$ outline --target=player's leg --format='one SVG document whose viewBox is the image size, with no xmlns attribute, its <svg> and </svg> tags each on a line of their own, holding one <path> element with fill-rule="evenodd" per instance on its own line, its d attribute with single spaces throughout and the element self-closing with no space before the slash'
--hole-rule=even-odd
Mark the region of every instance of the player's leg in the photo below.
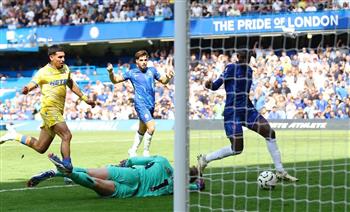
<svg viewBox="0 0 350 212">
<path fill-rule="evenodd" d="M 110 196 L 114 194 L 115 190 L 115 186 L 114 182 L 110 180 L 100 179 L 99 178 L 90 176 L 89 173 L 88 169 L 78 168 L 70 170 L 72 171 L 67 173 L 64 167 L 62 167 L 63 163 L 57 156 L 51 153 L 48 156 L 50 160 L 56 167 L 58 171 L 58 172 L 55 173 L 55 177 L 66 177 L 70 178 L 73 182 L 80 185 L 93 190 L 102 196 Z M 101 174 L 107 173 L 107 168 L 102 168 L 97 170 L 94 170 L 95 172 L 99 170 L 103 173 Z"/>
<path fill-rule="evenodd" d="M 298 181 L 298 179 L 292 176 L 291 176 L 284 170 L 283 165 L 281 160 L 281 156 L 276 140 L 276 136 L 275 132 L 271 127 L 268 122 L 264 117 L 259 114 L 257 116 L 256 114 L 256 119 L 252 125 L 248 125 L 248 128 L 256 132 L 265 138 L 266 140 L 267 147 L 268 149 L 275 166 L 276 170 L 277 177 L 281 179 L 285 179 L 293 182 Z"/>
<path fill-rule="evenodd" d="M 16 141 L 33 149 L 39 153 L 45 153 L 46 151 L 49 147 L 55 136 L 55 134 L 48 129 L 44 127 L 41 128 L 39 139 L 16 132 L 13 128 L 8 127 L 8 133 L 7 133 L 0 139 L 0 143 L 3 143 L 7 141 L 12 140 Z"/>
<path fill-rule="evenodd" d="M 155 127 L 155 123 L 154 119 L 152 119 L 145 123 L 146 127 L 147 125 L 147 130 L 144 136 L 144 147 L 143 156 L 147 156 L 146 157 L 150 156 L 150 154 L 149 149 L 151 144 L 153 133 L 154 135 Z"/>
<path fill-rule="evenodd" d="M 67 177 L 67 175 L 57 170 L 49 170 L 47 171 L 41 172 L 35 175 L 34 175 L 28 180 L 27 185 L 29 187 L 34 187 L 38 185 L 40 183 L 48 179 L 55 177 L 62 177 L 66 178 L 70 180 L 71 179 Z M 108 177 L 108 172 L 103 170 L 107 170 L 102 168 L 94 169 L 87 169 L 78 167 L 74 167 L 72 172 L 81 172 L 89 174 L 92 177 L 103 179 L 107 179 Z"/>
<path fill-rule="evenodd" d="M 226 118 L 224 122 L 225 130 L 227 136 L 230 141 L 231 145 L 222 148 L 218 150 L 205 155 L 203 154 L 202 154 L 197 157 L 198 161 L 198 166 L 201 172 L 203 172 L 205 167 L 206 167 L 209 162 L 227 157 L 232 155 L 236 155 L 240 154 L 243 150 L 244 147 L 243 142 L 243 132 L 241 123 L 238 121 L 233 121 L 233 117 L 230 118 Z"/>
<path fill-rule="evenodd" d="M 71 170 L 72 170 L 72 165 L 70 155 L 70 144 L 72 137 L 72 135 L 66 123 L 64 122 L 59 122 L 61 123 L 57 123 L 53 126 L 52 127 L 53 131 L 61 138 L 61 153 L 63 160 L 63 164 L 66 169 Z"/>
<path fill-rule="evenodd" d="M 60 176 L 69 176 L 75 182 L 79 184 L 92 189 L 96 191 L 99 195 L 104 196 L 115 196 L 121 198 L 129 197 L 133 196 L 136 192 L 138 188 L 140 180 L 139 175 L 137 170 L 132 168 L 119 167 L 115 166 L 109 166 L 106 168 L 96 168 L 90 169 L 78 168 L 74 168 L 72 174 L 74 175 L 66 175 L 61 173 Z M 112 186 L 110 182 L 114 182 L 114 187 Z"/>
<path fill-rule="evenodd" d="M 141 121 L 139 121 L 139 127 L 138 132 L 137 130 L 134 137 L 134 141 L 132 146 L 128 151 L 129 157 L 133 157 L 137 156 L 137 150 L 142 141 L 142 140 L 147 129 L 147 126 Z"/>
<path fill-rule="evenodd" d="M 145 107 L 139 107 L 135 108 L 138 114 L 140 121 L 140 127 L 139 132 L 140 130 L 141 134 L 146 126 L 146 132 L 145 132 L 143 137 L 144 141 L 144 147 L 143 156 L 148 156 L 150 155 L 149 150 L 150 144 L 151 146 L 152 137 L 154 133 L 155 129 L 155 122 L 153 118 L 153 109 L 148 109 Z"/>
<path fill-rule="evenodd" d="M 76 171 L 76 169 L 75 169 L 69 174 L 63 174 L 63 173 L 52 170 L 40 173 L 31 177 L 31 179 L 27 182 L 27 186 L 30 187 L 35 187 L 41 182 L 45 180 L 49 179 L 53 177 L 66 177 L 70 178 L 73 182 L 80 185 L 93 190 L 102 196 L 110 196 L 114 194 L 115 192 L 115 184 L 112 180 L 101 179 L 97 177 L 94 177 L 90 175 L 86 172 L 80 171 Z M 102 174 L 97 174 L 100 175 Z"/>
<path fill-rule="evenodd" d="M 42 154 L 45 153 L 51 144 L 55 136 L 54 132 L 50 130 L 43 128 L 42 128 L 40 132 L 39 138 L 37 141 L 37 139 L 33 137 L 25 136 L 22 137 L 22 141 L 26 140 L 24 144 L 32 148 L 38 152 Z M 24 138 L 25 137 L 27 138 Z"/>
<path fill-rule="evenodd" d="M 104 196 L 110 196 L 114 194 L 115 192 L 115 184 L 112 180 L 108 180 L 108 172 L 107 168 L 89 169 L 84 169 L 80 168 L 78 169 L 73 169 L 72 173 L 67 175 L 66 176 L 73 180 L 73 182 L 77 183 L 78 184 L 91 189 L 98 193 L 99 195 Z"/>
<path fill-rule="evenodd" d="M 129 197 L 133 196 L 137 190 L 140 182 L 139 175 L 137 170 L 132 168 L 119 167 L 115 166 L 109 166 L 106 168 L 95 168 L 91 169 L 91 168 L 87 169 L 79 168 L 78 169 L 74 168 L 72 173 L 84 173 L 95 180 L 95 185 L 94 190 L 98 193 L 103 196 L 111 196 L 111 195 L 122 198 Z M 110 183 L 106 184 L 106 181 L 114 183 L 114 189 L 112 193 L 111 192 L 112 190 L 106 193 L 107 189 L 111 189 Z"/>
</svg>

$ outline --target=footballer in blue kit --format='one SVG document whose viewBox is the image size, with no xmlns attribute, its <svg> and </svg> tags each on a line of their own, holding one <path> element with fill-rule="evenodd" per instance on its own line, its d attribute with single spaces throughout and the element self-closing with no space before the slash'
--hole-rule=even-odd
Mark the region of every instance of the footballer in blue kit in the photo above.
<svg viewBox="0 0 350 212">
<path fill-rule="evenodd" d="M 113 70 L 113 66 L 110 62 L 107 66 L 107 69 L 111 82 L 115 84 L 121 82 L 128 80 L 131 82 L 134 88 L 134 105 L 140 121 L 139 124 L 139 128 L 135 135 L 133 145 L 128 151 L 129 156 L 132 157 L 137 156 L 137 150 L 143 139 L 144 141 L 144 145 L 143 156 L 149 156 L 150 154 L 149 149 L 151 142 L 155 129 L 155 122 L 153 118 L 153 114 L 155 105 L 155 79 L 163 84 L 167 84 L 173 77 L 174 73 L 172 70 L 164 74 L 160 74 L 154 67 L 147 67 L 148 60 L 149 56 L 146 50 L 141 50 L 135 53 L 135 62 L 137 67 L 126 72 L 122 73 L 114 74 Z"/>
<path fill-rule="evenodd" d="M 230 141 L 231 145 L 208 154 L 202 154 L 198 156 L 198 164 L 202 173 L 209 162 L 227 157 L 233 155 L 239 155 L 243 150 L 243 132 L 242 125 L 254 131 L 265 138 L 269 152 L 273 160 L 276 170 L 276 174 L 278 178 L 288 180 L 293 182 L 298 181 L 298 179 L 288 174 L 283 167 L 281 160 L 281 155 L 277 145 L 275 131 L 270 126 L 267 120 L 255 109 L 253 104 L 249 98 L 249 94 L 252 83 L 253 71 L 247 64 L 250 56 L 244 52 L 238 53 L 237 54 L 238 63 L 228 64 L 219 78 L 213 81 L 209 80 L 205 82 L 205 88 L 213 90 L 218 90 L 223 83 L 226 93 L 226 100 L 224 112 L 224 126 L 226 135 Z"/>
</svg>

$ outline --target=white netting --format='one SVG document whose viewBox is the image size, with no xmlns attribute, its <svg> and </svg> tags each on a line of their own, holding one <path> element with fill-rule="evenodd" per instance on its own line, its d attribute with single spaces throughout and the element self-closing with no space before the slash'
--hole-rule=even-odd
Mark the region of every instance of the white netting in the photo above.
<svg viewBox="0 0 350 212">
<path fill-rule="evenodd" d="M 253 71 L 253 81 L 249 96 L 255 107 L 270 123 L 271 127 L 276 131 L 277 142 L 282 158 L 284 168 L 290 175 L 298 177 L 300 182 L 294 183 L 283 181 L 278 183 L 273 191 L 258 189 L 257 178 L 260 172 L 268 170 L 276 171 L 263 137 L 252 131 L 244 128 L 244 150 L 241 154 L 210 162 L 204 172 L 206 187 L 204 191 L 190 194 L 190 211 L 350 211 L 349 199 L 350 165 L 349 125 L 350 109 L 350 78 L 349 27 L 342 26 L 339 18 L 339 28 L 316 30 L 314 26 L 298 28 L 298 23 L 293 27 L 286 25 L 280 31 L 270 32 L 266 30 L 251 30 L 241 34 L 237 27 L 238 20 L 248 19 L 253 20 L 278 17 L 288 16 L 289 13 L 276 13 L 277 3 L 296 16 L 303 16 L 306 12 L 296 13 L 303 8 L 298 4 L 276 1 L 272 5 L 246 2 L 240 16 L 227 17 L 243 5 L 238 1 L 218 3 L 206 2 L 192 3 L 192 16 L 205 16 L 203 11 L 210 9 L 217 15 L 228 15 L 219 21 L 233 20 L 235 31 L 228 32 L 217 38 L 204 35 L 199 38 L 192 38 L 190 50 L 190 119 L 198 121 L 193 123 L 190 135 L 190 163 L 196 163 L 197 154 L 209 154 L 231 144 L 224 131 L 223 113 L 226 96 L 223 84 L 216 92 L 204 88 L 204 82 L 209 79 L 217 79 L 227 64 L 237 62 L 236 53 L 243 50 L 253 53 L 249 63 Z M 326 4 L 324 8 L 333 8 L 334 15 L 338 12 L 336 6 Z M 345 20 L 349 19 L 348 10 L 342 10 Z M 313 16 L 333 15 L 317 11 Z M 205 30 L 207 26 L 196 26 L 196 28 Z M 209 15 L 207 20 L 218 21 Z M 304 9 L 312 7 L 311 2 Z M 320 10 L 321 5 L 317 5 L 316 10 Z M 307 17 L 301 20 L 308 21 Z"/>
</svg>

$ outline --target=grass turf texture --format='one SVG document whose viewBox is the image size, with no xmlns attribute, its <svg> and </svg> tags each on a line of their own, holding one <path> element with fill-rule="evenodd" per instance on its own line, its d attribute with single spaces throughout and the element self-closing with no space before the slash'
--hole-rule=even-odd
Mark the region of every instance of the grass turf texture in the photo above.
<svg viewBox="0 0 350 212">
<path fill-rule="evenodd" d="M 350 211 L 350 153 L 349 132 L 345 131 L 277 131 L 277 138 L 285 167 L 292 174 L 297 176 L 301 180 L 296 184 L 280 182 L 274 191 L 265 191 L 257 188 L 256 179 L 260 171 L 273 169 L 270 158 L 264 140 L 248 130 L 245 134 L 245 148 L 242 154 L 211 163 L 206 171 L 206 189 L 203 193 L 190 193 L 190 211 L 220 211 L 224 209 L 228 211 L 238 210 L 257 211 Z M 22 190 L 25 186 L 25 182 L 34 174 L 54 167 L 47 158 L 46 154 L 41 155 L 26 147 L 14 142 L 9 142 L 0 146 L 0 211 L 137 211 L 172 211 L 172 196 L 167 196 L 147 198 L 109 199 L 99 198 L 94 192 L 79 186 L 64 186 L 62 178 L 57 178 L 39 184 L 38 189 L 30 189 Z M 71 145 L 73 165 L 83 167 L 103 167 L 108 164 L 116 164 L 127 157 L 127 149 L 131 146 L 134 132 L 73 132 L 73 140 Z M 190 156 L 190 164 L 196 164 L 196 155 L 200 153 L 206 153 L 229 144 L 222 131 L 191 131 Z M 154 137 L 150 153 L 155 153 L 167 157 L 173 163 L 173 132 L 157 132 Z M 58 154 L 60 142 L 57 137 L 48 151 Z M 29 135 L 37 136 L 39 132 L 23 132 Z"/>
</svg>

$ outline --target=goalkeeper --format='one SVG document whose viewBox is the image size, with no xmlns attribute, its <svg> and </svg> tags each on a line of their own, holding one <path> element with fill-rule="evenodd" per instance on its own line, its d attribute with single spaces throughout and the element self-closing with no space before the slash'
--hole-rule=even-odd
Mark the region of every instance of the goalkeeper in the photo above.
<svg viewBox="0 0 350 212">
<path fill-rule="evenodd" d="M 102 197 L 106 197 L 125 198 L 135 196 L 140 197 L 168 195 L 173 193 L 173 169 L 168 160 L 162 156 L 140 157 L 134 157 L 121 161 L 119 166 L 110 165 L 105 168 L 87 169 L 74 167 L 72 172 L 68 173 L 61 169 L 61 166 L 57 166 L 62 162 L 58 157 L 53 154 L 49 154 L 49 158 L 56 166 L 58 171 L 50 170 L 39 174 L 32 177 L 27 183 L 28 187 L 33 187 L 45 180 L 54 177 L 68 177 L 74 181 L 77 184 L 93 190 Z M 204 190 L 204 180 L 199 178 L 198 179 L 199 172 L 197 168 L 193 166 L 190 169 L 190 179 L 189 190 Z"/>
</svg>

